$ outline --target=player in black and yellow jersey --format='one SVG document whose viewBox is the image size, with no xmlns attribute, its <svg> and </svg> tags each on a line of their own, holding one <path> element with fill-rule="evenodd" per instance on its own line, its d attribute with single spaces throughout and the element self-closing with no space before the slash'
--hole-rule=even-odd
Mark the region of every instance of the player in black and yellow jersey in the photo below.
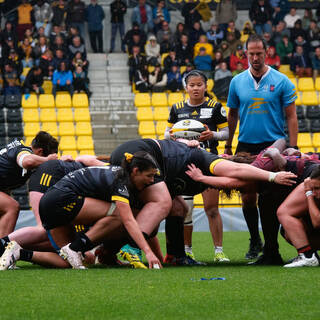
<svg viewBox="0 0 320 320">
<path fill-rule="evenodd" d="M 170 130 L 175 123 L 181 120 L 192 119 L 202 122 L 205 126 L 207 130 L 202 133 L 199 139 L 201 147 L 214 154 L 218 154 L 217 149 L 218 141 L 227 140 L 229 135 L 228 123 L 225 110 L 221 103 L 206 97 L 206 88 L 207 78 L 201 71 L 193 70 L 185 76 L 184 81 L 185 89 L 189 95 L 189 99 L 174 104 L 171 109 L 165 134 L 166 139 L 171 139 Z M 204 208 L 208 218 L 209 226 L 215 248 L 214 261 L 221 262 L 230 261 L 223 251 L 223 223 L 218 209 L 219 197 L 219 191 L 215 189 L 208 189 L 202 193 L 204 204 Z M 192 235 L 193 225 L 192 221 L 193 197 L 184 197 L 189 207 L 188 213 L 184 221 L 184 228 L 185 248 L 186 254 L 194 258 L 192 251 Z M 170 248 L 167 248 L 168 252 L 167 261 L 172 260 L 172 254 L 170 258 Z M 167 223 L 173 223 L 175 222 L 167 220 Z M 183 222 L 179 221 L 180 225 Z"/>
<path fill-rule="evenodd" d="M 12 190 L 20 186 L 24 185 L 31 175 L 33 169 L 37 167 L 44 162 L 57 158 L 58 141 L 46 132 L 40 131 L 33 140 L 30 147 L 24 145 L 23 141 L 13 141 L 0 150 L 0 232 L 0 237 L 3 237 L 13 231 L 18 216 L 19 206 L 17 202 L 7 194 Z"/>
</svg>

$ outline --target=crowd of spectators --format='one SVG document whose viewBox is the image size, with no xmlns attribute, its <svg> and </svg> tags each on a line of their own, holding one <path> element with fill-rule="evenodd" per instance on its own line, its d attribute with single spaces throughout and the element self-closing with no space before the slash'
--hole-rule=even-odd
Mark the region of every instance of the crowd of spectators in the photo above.
<svg viewBox="0 0 320 320">
<path fill-rule="evenodd" d="M 318 77 L 320 70 L 320 4 L 317 10 L 305 9 L 303 16 L 298 16 L 296 8 L 290 6 L 288 0 L 253 0 L 249 12 L 250 20 L 245 22 L 241 30 L 236 28 L 237 10 L 235 0 L 222 0 L 218 2 L 213 23 L 207 30 L 202 27 L 202 16 L 197 10 L 197 2 L 186 2 L 181 11 L 185 23 L 179 22 L 175 27 L 170 24 L 170 12 L 166 9 L 164 0 L 158 0 L 157 4 L 153 9 L 143 0 L 139 0 L 138 5 L 134 8 L 132 18 L 132 28 L 126 33 L 123 41 L 129 55 L 129 76 L 130 82 L 135 84 L 136 91 L 145 92 L 149 91 L 158 92 L 167 90 L 178 91 L 183 89 L 182 80 L 185 71 L 194 68 L 203 71 L 208 77 L 214 80 L 214 92 L 225 96 L 226 92 L 220 92 L 222 88 L 227 88 L 231 78 L 248 68 L 248 63 L 245 44 L 248 36 L 254 33 L 262 35 L 267 47 L 266 63 L 277 70 L 282 64 L 289 65 L 291 70 L 297 77 L 309 76 Z"/>
<path fill-rule="evenodd" d="M 1 79 L 1 92 L 5 95 L 14 95 L 33 92 L 38 94 L 44 92 L 43 84 L 46 79 L 52 81 L 52 93 L 56 95 L 56 91 L 67 90 L 71 93 L 83 91 L 91 95 L 88 85 L 89 81 L 87 75 L 89 66 L 84 38 L 84 21 L 87 21 L 91 45 L 94 51 L 102 51 L 102 22 L 104 15 L 102 7 L 96 4 L 97 0 L 91 0 L 91 4 L 87 6 L 81 0 L 74 0 L 66 1 L 62 0 L 52 1 L 37 0 L 33 1 L 21 0 L 13 14 L 8 15 L 3 29 L 0 33 L 0 57 Z"/>
</svg>

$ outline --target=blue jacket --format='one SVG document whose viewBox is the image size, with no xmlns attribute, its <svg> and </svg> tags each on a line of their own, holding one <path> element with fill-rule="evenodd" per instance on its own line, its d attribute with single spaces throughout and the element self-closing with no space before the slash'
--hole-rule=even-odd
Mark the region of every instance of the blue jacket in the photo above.
<svg viewBox="0 0 320 320">
<path fill-rule="evenodd" d="M 170 70 L 167 74 L 167 83 L 169 83 L 174 80 L 175 80 L 179 83 L 182 83 L 182 77 L 179 71 L 178 71 L 175 73 L 174 73 L 171 71 Z"/>
<path fill-rule="evenodd" d="M 52 81 L 54 85 L 57 85 L 57 81 L 60 80 L 59 86 L 65 86 L 68 79 L 72 84 L 73 77 L 72 73 L 69 69 L 69 71 L 60 72 L 62 71 L 55 70 L 53 74 L 53 79 Z"/>
<path fill-rule="evenodd" d="M 105 17 L 105 14 L 102 7 L 99 5 L 94 5 L 90 4 L 86 9 L 85 13 L 86 19 L 86 20 L 88 23 L 88 28 L 89 32 L 92 31 L 99 31 L 103 29 L 103 25 L 102 22 Z"/>
<path fill-rule="evenodd" d="M 313 56 L 312 61 L 312 66 L 314 70 L 320 70 L 320 59 L 315 56 Z"/>
<path fill-rule="evenodd" d="M 149 29 L 152 29 L 154 26 L 153 21 L 153 17 L 152 8 L 147 4 L 145 4 L 147 19 L 147 24 Z M 131 16 L 132 23 L 135 22 L 137 22 L 140 26 L 141 24 L 141 17 L 140 12 L 139 5 L 133 8 L 132 17 Z"/>
<path fill-rule="evenodd" d="M 164 19 L 166 22 L 170 23 L 170 19 L 171 21 L 169 10 L 168 12 L 167 8 L 162 8 Z M 157 7 L 154 7 L 153 10 L 153 19 L 156 19 L 157 17 Z"/>
<path fill-rule="evenodd" d="M 212 70 L 212 59 L 210 55 L 199 56 L 199 55 L 194 58 L 194 63 L 196 67 L 196 69 L 204 71 L 208 71 Z"/>
</svg>

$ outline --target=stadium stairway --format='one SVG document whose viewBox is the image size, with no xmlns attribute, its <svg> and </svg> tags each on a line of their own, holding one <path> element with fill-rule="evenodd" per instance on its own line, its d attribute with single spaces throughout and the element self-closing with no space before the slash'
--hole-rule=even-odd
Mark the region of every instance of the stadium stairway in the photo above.
<svg viewBox="0 0 320 320">
<path fill-rule="evenodd" d="M 102 154 L 110 154 L 115 147 L 124 142 L 130 139 L 139 138 L 138 131 L 138 126 L 136 116 L 136 111 L 133 103 L 134 96 L 129 85 L 127 59 L 127 54 L 119 53 L 106 54 L 88 54 L 88 59 L 90 62 L 89 74 L 90 84 L 90 89 L 93 93 L 90 100 L 90 110 L 92 122 L 93 136 L 95 143 L 95 152 L 97 155 Z"/>
</svg>

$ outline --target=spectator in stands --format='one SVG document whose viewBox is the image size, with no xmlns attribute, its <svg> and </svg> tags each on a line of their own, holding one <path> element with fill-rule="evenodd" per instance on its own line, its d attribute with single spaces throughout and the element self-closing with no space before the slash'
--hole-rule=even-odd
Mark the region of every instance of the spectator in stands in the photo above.
<svg viewBox="0 0 320 320">
<path fill-rule="evenodd" d="M 304 11 L 304 15 L 302 19 L 302 29 L 306 31 L 307 31 L 310 25 L 311 20 L 313 20 L 313 16 L 312 9 L 305 9 Z"/>
<path fill-rule="evenodd" d="M 317 25 L 317 23 L 315 20 L 311 20 L 310 23 L 309 29 L 307 31 L 307 39 L 310 45 L 312 51 L 316 51 L 315 50 L 319 45 L 320 47 L 320 29 Z"/>
<path fill-rule="evenodd" d="M 61 35 L 57 35 L 53 43 L 51 43 L 50 50 L 52 50 L 54 52 L 59 49 L 63 51 L 64 55 L 68 56 L 67 55 L 68 53 L 68 49 L 64 39 Z"/>
<path fill-rule="evenodd" d="M 42 70 L 44 77 L 46 77 L 48 79 L 52 79 L 54 69 L 53 62 L 53 55 L 51 50 L 47 49 L 41 56 L 40 60 L 39 65 Z"/>
<path fill-rule="evenodd" d="M 285 34 L 282 38 L 282 39 L 276 46 L 276 51 L 280 58 L 281 65 L 282 64 L 290 64 L 290 61 L 292 57 L 294 48 L 292 42 L 289 41 L 289 37 L 286 35 Z"/>
<path fill-rule="evenodd" d="M 149 87 L 148 76 L 149 75 L 148 70 L 148 66 L 145 64 L 143 64 L 139 66 L 139 67 L 136 71 L 134 76 L 135 88 L 140 92 L 147 92 L 149 91 Z"/>
<path fill-rule="evenodd" d="M 286 23 L 282 20 L 281 19 L 275 27 L 275 30 L 272 37 L 276 45 L 280 42 L 281 42 L 284 35 L 288 36 L 289 39 L 290 35 L 290 32 L 288 28 L 286 28 Z"/>
<path fill-rule="evenodd" d="M 244 71 L 246 70 L 244 69 L 242 64 L 239 60 L 237 63 L 237 67 L 236 68 L 232 73 L 232 75 L 233 77 L 243 72 Z"/>
<path fill-rule="evenodd" d="M 214 79 L 215 82 L 221 79 L 227 78 L 228 77 L 232 77 L 232 73 L 231 72 L 228 68 L 228 66 L 226 62 L 222 61 L 217 69 L 215 70 Z"/>
<path fill-rule="evenodd" d="M 3 30 L 1 33 L 1 38 L 3 42 L 7 41 L 8 37 L 9 38 L 13 39 L 14 44 L 15 43 L 19 42 L 18 41 L 17 35 L 13 27 L 12 22 L 8 21 L 7 21 Z"/>
<path fill-rule="evenodd" d="M 11 49 L 9 53 L 8 60 L 10 61 L 14 68 L 17 71 L 19 78 L 23 70 L 23 66 L 19 56 L 16 50 L 15 49 Z"/>
<path fill-rule="evenodd" d="M 302 45 L 297 45 L 295 49 L 295 51 L 292 58 L 290 62 L 290 70 L 294 72 L 297 77 L 311 77 L 312 75 L 312 67 L 311 62 L 307 53 L 305 53 Z"/>
<path fill-rule="evenodd" d="M 140 46 L 136 45 L 135 44 L 132 48 L 132 53 L 129 57 L 128 63 L 129 67 L 129 80 L 131 84 L 133 81 L 137 70 L 139 69 L 141 65 L 145 65 L 147 64 L 145 55 L 140 53 Z"/>
<path fill-rule="evenodd" d="M 10 37 L 8 38 L 7 38 L 4 44 L 3 49 L 3 55 L 6 59 L 9 55 L 11 49 L 16 50 L 18 49 L 17 44 L 16 45 L 11 37 Z"/>
<path fill-rule="evenodd" d="M 59 36 L 61 36 L 65 41 L 65 35 L 62 31 L 62 28 L 61 27 L 57 25 L 53 25 L 50 35 L 49 40 L 50 45 L 55 42 L 56 37 Z"/>
<path fill-rule="evenodd" d="M 312 62 L 313 74 L 314 82 L 316 79 L 320 74 L 320 46 L 315 49 L 315 54 L 312 58 Z"/>
<path fill-rule="evenodd" d="M 268 32 L 264 32 L 262 37 L 263 37 L 264 40 L 267 47 L 267 48 L 271 46 L 275 46 L 276 45 L 271 35 L 272 34 Z"/>
<path fill-rule="evenodd" d="M 47 42 L 47 38 L 43 36 L 39 38 L 39 42 L 38 43 L 34 45 L 33 50 L 33 55 L 36 64 L 39 64 L 40 57 L 49 49 L 48 46 Z"/>
<path fill-rule="evenodd" d="M 309 56 L 310 49 L 310 45 L 309 44 L 302 35 L 298 35 L 300 36 L 296 36 L 298 37 L 294 39 L 293 44 L 295 48 L 298 45 L 302 46 L 304 50 L 305 53 Z"/>
<path fill-rule="evenodd" d="M 202 71 L 207 77 L 208 78 L 212 78 L 212 62 L 213 60 L 211 56 L 206 52 L 206 48 L 204 47 L 200 47 L 199 51 L 199 55 L 197 55 L 194 59 L 194 64 L 196 69 Z"/>
<path fill-rule="evenodd" d="M 237 19 L 237 10 L 236 1 L 232 0 L 221 0 L 217 3 L 216 12 L 216 19 L 215 19 L 218 24 L 220 29 L 221 29 L 226 33 L 228 27 L 228 23 L 232 20 L 232 21 L 236 21 Z"/>
<path fill-rule="evenodd" d="M 229 46 L 230 52 L 231 50 L 230 54 L 231 56 L 231 53 L 236 51 L 236 48 L 240 45 L 242 45 L 241 41 L 236 39 L 235 37 L 235 33 L 231 32 L 227 32 L 227 35 L 226 40 Z"/>
<path fill-rule="evenodd" d="M 163 35 L 163 39 L 161 43 L 160 44 L 160 54 L 162 55 L 164 53 L 169 53 L 171 46 L 172 48 L 172 43 L 170 42 L 169 35 L 165 34 Z"/>
<path fill-rule="evenodd" d="M 126 45 L 128 47 L 132 47 L 133 39 L 134 34 L 139 34 L 142 41 L 144 44 L 146 41 L 146 35 L 144 31 L 140 29 L 139 25 L 137 22 L 133 22 L 132 27 L 132 29 L 128 30 L 125 35 L 124 38 L 124 45 Z"/>
<path fill-rule="evenodd" d="M 205 34 L 204 30 L 203 30 L 200 22 L 195 22 L 193 25 L 192 29 L 189 32 L 189 41 L 191 46 L 193 46 L 198 42 L 201 35 L 205 35 Z"/>
<path fill-rule="evenodd" d="M 21 0 L 21 4 L 18 6 L 17 10 L 18 18 L 16 32 L 17 30 L 18 39 L 19 41 L 23 40 L 24 34 L 26 29 L 33 29 L 34 21 L 34 13 L 32 5 L 27 1 L 29 0 Z"/>
<path fill-rule="evenodd" d="M 268 65 L 273 68 L 277 70 L 279 69 L 281 63 L 280 61 L 280 57 L 277 55 L 275 47 L 271 46 L 267 49 L 266 59 L 265 60 L 266 65 Z"/>
<path fill-rule="evenodd" d="M 72 96 L 73 94 L 73 76 L 71 71 L 67 69 L 67 67 L 65 63 L 61 62 L 58 69 L 54 71 L 53 75 L 52 84 L 53 82 L 52 93 L 55 97 L 57 91 L 68 91 Z"/>
<path fill-rule="evenodd" d="M 42 69 L 38 66 L 34 66 L 36 67 L 31 68 L 28 73 L 25 80 L 24 81 L 23 88 L 23 92 L 27 94 L 31 92 L 35 92 L 36 94 L 40 94 L 44 93 L 44 91 L 42 87 L 43 83 L 43 76 Z"/>
<path fill-rule="evenodd" d="M 214 48 L 217 48 L 219 44 L 220 44 L 224 37 L 224 32 L 223 30 L 219 28 L 218 24 L 215 22 L 214 21 L 211 25 L 210 29 L 207 31 L 206 36 L 210 44 L 212 44 Z"/>
<path fill-rule="evenodd" d="M 215 70 L 219 68 L 220 63 L 224 61 L 223 57 L 222 52 L 219 48 L 215 53 L 214 60 L 213 58 L 212 64 L 212 68 L 214 74 Z"/>
<path fill-rule="evenodd" d="M 182 34 L 179 42 L 176 46 L 176 54 L 178 62 L 180 66 L 186 65 L 188 63 L 192 62 L 193 58 L 193 54 L 192 53 L 193 51 L 191 46 L 189 43 L 189 39 L 187 35 L 186 34 Z"/>
<path fill-rule="evenodd" d="M 161 67 L 159 63 L 157 63 L 153 72 L 149 73 L 149 76 L 148 81 L 150 85 L 152 92 L 163 92 L 166 90 L 167 80 L 167 74 L 161 70 Z"/>
<path fill-rule="evenodd" d="M 270 3 L 270 4 L 273 9 L 273 21 L 272 19 L 273 25 L 277 25 L 278 23 L 284 19 L 285 15 L 289 12 L 290 6 L 288 0 L 271 0 Z"/>
<path fill-rule="evenodd" d="M 21 51 L 21 61 L 24 69 L 25 68 L 32 68 L 34 64 L 34 59 L 33 61 L 32 55 L 33 49 L 30 43 L 28 38 L 24 38 L 23 42 L 20 47 Z"/>
<path fill-rule="evenodd" d="M 292 29 L 294 26 L 295 22 L 301 18 L 296 12 L 296 8 L 292 7 L 289 12 L 289 13 L 285 15 L 284 20 L 284 21 L 286 24 L 288 29 Z"/>
<path fill-rule="evenodd" d="M 187 29 L 191 29 L 188 31 L 190 31 L 195 22 L 200 22 L 201 18 L 201 16 L 199 12 L 197 11 L 196 6 L 198 5 L 198 1 L 193 1 L 195 2 L 185 2 L 182 8 L 181 13 L 184 18 L 184 24 Z"/>
<path fill-rule="evenodd" d="M 35 41 L 39 41 L 37 40 L 41 37 L 46 37 L 49 41 L 49 38 L 45 35 L 45 31 L 44 27 L 40 26 L 39 28 L 34 31 L 36 32 L 33 32 L 33 36 L 35 39 Z"/>
<path fill-rule="evenodd" d="M 165 58 L 163 62 L 164 68 L 164 72 L 168 73 L 171 69 L 171 67 L 173 64 L 177 64 L 177 66 L 179 62 L 177 57 L 175 48 L 173 47 L 172 47 L 169 52 L 168 56 L 166 57 Z"/>
<path fill-rule="evenodd" d="M 91 95 L 91 93 L 88 86 L 89 80 L 87 77 L 86 73 L 83 69 L 81 65 L 77 65 L 73 73 L 73 85 L 74 91 L 79 93 L 82 91 L 84 91 L 88 96 L 89 98 Z"/>
<path fill-rule="evenodd" d="M 261 35 L 265 32 L 267 32 L 271 33 L 272 29 L 272 23 L 271 25 L 273 9 L 272 8 L 269 3 L 268 0 L 254 0 L 250 8 L 249 13 L 250 20 L 252 21 L 255 31 L 257 34 Z"/>
<path fill-rule="evenodd" d="M 85 11 L 85 17 L 88 24 L 88 29 L 91 47 L 92 49 L 95 53 L 99 52 L 103 52 L 103 25 L 102 23 L 105 17 L 104 11 L 102 7 L 101 6 L 97 4 L 97 0 L 91 0 L 91 2 L 88 6 Z"/>
<path fill-rule="evenodd" d="M 230 83 L 232 78 L 232 74 L 228 67 L 227 63 L 223 61 L 215 71 L 214 78 L 214 84 L 213 91 L 216 96 L 219 100 L 227 100 L 228 92 Z"/>
<path fill-rule="evenodd" d="M 84 42 L 83 38 L 80 33 L 78 28 L 74 26 L 70 26 L 68 30 L 67 38 L 66 40 L 66 44 L 67 46 L 71 45 L 74 37 L 79 36 L 82 44 L 84 44 Z"/>
<path fill-rule="evenodd" d="M 32 47 L 34 47 L 38 41 L 39 40 L 35 38 L 31 29 L 26 29 L 24 36 L 24 38 L 28 38 L 30 43 Z"/>
<path fill-rule="evenodd" d="M 70 68 L 72 71 L 75 70 L 76 66 L 81 66 L 83 70 L 86 74 L 87 76 L 89 64 L 88 60 L 82 58 L 81 52 L 77 51 L 79 52 L 76 52 L 72 61 L 71 62 L 71 68 Z M 67 67 L 69 63 L 68 61 L 67 61 L 66 62 Z"/>
<path fill-rule="evenodd" d="M 67 9 L 67 5 L 65 0 L 59 0 L 57 1 L 52 3 L 52 9 L 53 15 L 52 22 L 53 26 L 59 26 L 66 25 Z"/>
<path fill-rule="evenodd" d="M 19 83 L 19 78 L 18 73 L 15 69 L 14 66 L 11 61 L 7 60 L 4 65 L 4 73 L 3 71 L 4 77 L 4 81 L 3 85 L 4 89 L 4 95 L 19 95 L 21 91 L 21 89 Z"/>
<path fill-rule="evenodd" d="M 69 53 L 69 58 L 70 60 L 74 58 L 76 52 L 80 52 L 83 60 L 86 60 L 86 50 L 85 45 L 81 43 L 81 40 L 79 36 L 75 36 L 72 40 L 72 45 L 71 43 L 68 47 Z"/>
<path fill-rule="evenodd" d="M 69 64 L 68 60 L 65 55 L 63 50 L 59 49 L 57 49 L 54 51 L 54 55 L 53 62 L 52 62 L 54 70 L 57 69 L 61 62 L 65 62 L 68 67 L 69 65 Z"/>
<path fill-rule="evenodd" d="M 111 27 L 112 25 L 111 32 L 110 50 L 109 52 L 113 53 L 115 46 L 115 41 L 118 28 L 119 29 L 121 44 L 121 48 L 122 52 L 125 52 L 124 32 L 125 30 L 124 19 L 124 15 L 125 15 L 127 11 L 127 7 L 125 2 L 121 0 L 116 0 L 111 3 L 110 7 L 111 17 Z"/>
<path fill-rule="evenodd" d="M 214 55 L 213 50 L 213 45 L 209 43 L 206 36 L 205 35 L 201 35 L 199 38 L 199 42 L 197 42 L 194 46 L 194 57 L 196 57 L 199 53 L 200 48 L 203 47 L 206 49 L 206 53 L 210 55 L 213 59 Z"/>
<path fill-rule="evenodd" d="M 235 71 L 237 68 L 237 63 L 240 61 L 244 69 L 248 69 L 248 59 L 243 49 L 243 47 L 242 45 L 238 45 L 236 51 L 231 54 L 230 59 L 230 68 L 231 72 Z"/>
<path fill-rule="evenodd" d="M 137 6 L 133 8 L 132 16 L 131 18 L 132 22 L 136 22 L 139 24 L 140 28 L 146 32 L 152 32 L 154 27 L 152 13 L 152 9 L 147 3 L 146 5 L 146 0 L 138 0 L 138 4 Z"/>
<path fill-rule="evenodd" d="M 245 44 L 249 36 L 255 33 L 255 32 L 252 26 L 250 21 L 246 21 L 244 24 L 243 29 L 241 31 L 240 41 L 244 44 Z"/>
<path fill-rule="evenodd" d="M 162 25 L 162 24 L 165 20 L 169 25 L 171 19 L 170 16 L 170 14 L 168 10 L 165 6 L 165 1 L 163 0 L 157 0 L 157 6 L 153 8 L 153 16 L 154 30 L 155 34 L 161 29 Z"/>
<path fill-rule="evenodd" d="M 140 47 L 140 51 L 141 53 L 145 53 L 145 40 L 141 38 L 140 33 L 136 33 L 134 34 L 133 35 L 133 39 L 131 43 L 129 43 L 128 48 L 128 53 L 131 54 L 133 46 L 138 46 Z"/>
<path fill-rule="evenodd" d="M 51 7 L 49 3 L 48 3 L 43 0 L 37 0 L 37 2 L 34 6 L 35 27 L 38 29 L 41 27 L 45 28 L 44 29 L 44 33 L 46 37 L 49 37 L 51 29 L 52 24 L 51 23 L 53 16 L 53 12 Z"/>
<path fill-rule="evenodd" d="M 181 41 L 181 37 L 183 34 L 188 35 L 188 32 L 184 24 L 180 22 L 179 22 L 176 27 L 176 30 L 174 34 L 173 35 L 173 42 L 176 47 Z"/>
<path fill-rule="evenodd" d="M 182 77 L 180 73 L 179 67 L 177 63 L 173 63 L 170 70 L 167 74 L 167 89 L 173 92 L 179 91 L 183 89 L 182 81 Z"/>
<path fill-rule="evenodd" d="M 156 37 L 152 34 L 151 34 L 148 39 L 148 41 L 145 47 L 147 62 L 149 64 L 154 66 L 159 63 L 161 62 L 160 50 L 160 46 L 157 42 L 157 41 Z"/>
<path fill-rule="evenodd" d="M 228 22 L 228 26 L 227 29 L 224 33 L 225 40 L 226 38 L 228 33 L 233 33 L 235 38 L 238 40 L 240 39 L 241 35 L 240 31 L 236 28 L 235 23 L 235 21 L 231 20 Z"/>
<path fill-rule="evenodd" d="M 83 1 L 77 0 L 72 0 L 68 3 L 67 12 L 67 24 L 70 26 L 76 27 L 79 31 L 82 38 L 84 38 L 85 32 L 84 21 L 85 23 L 85 4 Z"/>
<path fill-rule="evenodd" d="M 223 60 L 227 62 L 227 64 L 229 64 L 230 58 L 232 52 L 227 41 L 222 41 L 220 45 L 220 48 L 219 48 L 222 53 L 223 59 Z"/>
<path fill-rule="evenodd" d="M 306 34 L 305 30 L 302 29 L 302 22 L 299 18 L 294 24 L 294 27 L 290 30 L 291 40 L 292 41 L 293 41 L 299 36 L 303 36 L 301 37 L 306 38 Z"/>
<path fill-rule="evenodd" d="M 190 71 L 194 70 L 194 66 L 191 62 L 186 64 L 186 69 L 182 74 L 182 80 Z"/>
<path fill-rule="evenodd" d="M 173 43 L 173 35 L 171 29 L 169 27 L 169 23 L 167 21 L 163 21 L 161 27 L 161 29 L 159 29 L 156 35 L 159 44 L 160 43 L 163 41 L 163 36 L 166 35 L 168 36 L 170 42 Z"/>
</svg>

